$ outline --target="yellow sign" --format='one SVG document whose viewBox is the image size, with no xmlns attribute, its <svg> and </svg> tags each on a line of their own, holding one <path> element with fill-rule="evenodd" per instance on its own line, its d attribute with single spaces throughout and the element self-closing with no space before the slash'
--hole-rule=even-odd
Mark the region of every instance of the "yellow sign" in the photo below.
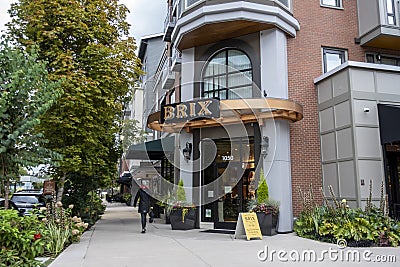
<svg viewBox="0 0 400 267">
<path fill-rule="evenodd" d="M 247 240 L 249 240 L 253 238 L 258 238 L 262 239 L 262 235 L 256 213 L 240 213 L 238 219 L 236 228 L 235 233 L 235 238 L 241 235 L 246 234 Z"/>
</svg>

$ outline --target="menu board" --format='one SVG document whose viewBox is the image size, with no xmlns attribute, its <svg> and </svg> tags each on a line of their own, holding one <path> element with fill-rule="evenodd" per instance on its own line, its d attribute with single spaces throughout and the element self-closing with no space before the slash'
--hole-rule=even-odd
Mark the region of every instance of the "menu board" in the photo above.
<svg viewBox="0 0 400 267">
<path fill-rule="evenodd" d="M 262 235 L 256 213 L 240 213 L 238 217 L 238 219 L 235 232 L 235 238 L 238 238 L 237 237 L 245 234 L 247 238 L 247 240 L 249 240 L 253 238 L 257 238 L 262 239 Z"/>
</svg>

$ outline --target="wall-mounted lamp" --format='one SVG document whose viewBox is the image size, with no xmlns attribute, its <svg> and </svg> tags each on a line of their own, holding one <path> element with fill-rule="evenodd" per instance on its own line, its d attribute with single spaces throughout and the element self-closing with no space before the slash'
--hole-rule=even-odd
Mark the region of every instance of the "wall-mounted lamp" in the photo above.
<svg viewBox="0 0 400 267">
<path fill-rule="evenodd" d="M 186 146 L 182 151 L 183 155 L 186 160 L 190 160 L 192 152 L 192 143 L 187 142 L 186 145 Z"/>
<path fill-rule="evenodd" d="M 370 112 L 370 108 L 365 107 L 363 110 L 365 112 Z"/>
<path fill-rule="evenodd" d="M 261 142 L 261 154 L 264 158 L 268 155 L 269 141 L 269 137 L 267 136 L 263 136 Z"/>
</svg>

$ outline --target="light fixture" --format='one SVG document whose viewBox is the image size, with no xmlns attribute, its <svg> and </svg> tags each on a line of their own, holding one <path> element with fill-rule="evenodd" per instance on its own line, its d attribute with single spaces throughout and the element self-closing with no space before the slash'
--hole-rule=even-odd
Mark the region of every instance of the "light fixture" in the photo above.
<svg viewBox="0 0 400 267">
<path fill-rule="evenodd" d="M 269 138 L 268 136 L 264 136 L 262 137 L 261 146 L 261 155 L 263 155 L 264 159 L 268 154 L 269 142 Z"/>
<path fill-rule="evenodd" d="M 365 112 L 370 112 L 370 108 L 365 107 L 363 110 Z"/>
<path fill-rule="evenodd" d="M 192 143 L 187 142 L 185 147 L 182 151 L 183 155 L 186 160 L 190 160 L 192 152 Z"/>
</svg>

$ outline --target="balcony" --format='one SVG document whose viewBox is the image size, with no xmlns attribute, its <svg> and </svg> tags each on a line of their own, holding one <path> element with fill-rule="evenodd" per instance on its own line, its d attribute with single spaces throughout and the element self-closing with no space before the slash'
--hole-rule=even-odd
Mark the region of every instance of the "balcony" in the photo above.
<svg viewBox="0 0 400 267">
<path fill-rule="evenodd" d="M 400 5 L 398 0 L 357 0 L 359 20 L 359 40 L 361 45 L 386 49 L 400 50 Z"/>
<path fill-rule="evenodd" d="M 175 10 L 174 6 L 170 6 L 168 12 L 168 13 L 164 22 L 164 35 L 163 40 L 166 42 L 170 42 L 171 40 L 171 35 L 176 24 L 177 18 L 176 20 Z"/>
<path fill-rule="evenodd" d="M 194 0 L 179 0 L 175 6 L 178 17 L 175 27 L 172 33 L 171 40 L 179 50 L 190 48 L 220 41 L 277 27 L 291 36 L 296 36 L 296 31 L 300 29 L 299 23 L 291 14 L 288 0 Z"/>
<path fill-rule="evenodd" d="M 169 56 L 164 62 L 162 70 L 162 81 L 161 79 L 162 85 L 162 89 L 168 90 L 172 88 L 174 86 L 175 80 L 175 73 L 171 68 L 171 63 L 172 59 Z"/>
<path fill-rule="evenodd" d="M 172 58 L 171 67 L 172 71 L 179 72 L 181 71 L 181 67 L 182 61 L 181 54 L 178 50 L 174 49 L 172 54 Z"/>
</svg>

